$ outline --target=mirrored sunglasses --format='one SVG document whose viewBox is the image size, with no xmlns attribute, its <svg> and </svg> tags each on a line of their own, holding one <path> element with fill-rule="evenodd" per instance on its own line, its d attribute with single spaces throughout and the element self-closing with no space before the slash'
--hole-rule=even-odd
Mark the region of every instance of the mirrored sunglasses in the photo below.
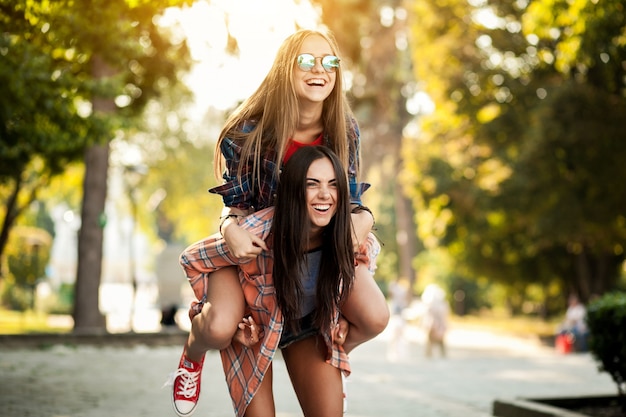
<svg viewBox="0 0 626 417">
<path fill-rule="evenodd" d="M 309 71 L 315 66 L 317 58 L 321 60 L 321 64 L 326 72 L 335 72 L 337 68 L 339 68 L 340 59 L 336 56 L 332 55 L 328 55 L 321 57 L 316 57 L 311 54 L 302 54 L 297 56 L 297 64 L 300 69 L 304 71 Z"/>
</svg>

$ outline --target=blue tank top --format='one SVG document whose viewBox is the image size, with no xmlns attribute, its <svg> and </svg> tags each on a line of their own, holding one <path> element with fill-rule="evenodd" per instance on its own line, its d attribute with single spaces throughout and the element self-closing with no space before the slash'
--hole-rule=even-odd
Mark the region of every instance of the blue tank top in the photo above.
<svg viewBox="0 0 626 417">
<path fill-rule="evenodd" d="M 306 261 L 302 266 L 300 273 L 300 278 L 304 295 L 300 309 L 300 314 L 298 318 L 301 318 L 312 312 L 316 306 L 316 290 L 319 273 L 322 252 L 320 248 L 307 253 Z"/>
</svg>

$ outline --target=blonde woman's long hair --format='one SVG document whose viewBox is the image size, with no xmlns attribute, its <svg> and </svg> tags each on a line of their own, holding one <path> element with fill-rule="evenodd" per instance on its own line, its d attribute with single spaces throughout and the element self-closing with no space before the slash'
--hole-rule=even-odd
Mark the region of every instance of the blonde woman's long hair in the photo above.
<svg viewBox="0 0 626 417">
<path fill-rule="evenodd" d="M 332 33 L 309 30 L 300 30 L 285 39 L 278 51 L 272 67 L 257 90 L 238 107 L 228 118 L 217 142 L 214 162 L 215 176 L 219 178 L 224 165 L 223 155 L 219 152 L 220 146 L 225 137 L 242 143 L 241 165 L 236 176 L 241 177 L 241 167 L 251 158 L 253 165 L 253 181 L 260 181 L 260 158 L 268 152 L 276 152 L 276 170 L 280 169 L 288 142 L 295 132 L 299 118 L 298 100 L 294 84 L 294 73 L 297 56 L 304 41 L 308 36 L 317 35 L 323 37 L 329 44 L 334 55 L 340 56 L 338 45 Z M 324 145 L 329 146 L 342 162 L 344 167 L 348 167 L 350 147 L 354 146 L 356 131 L 353 114 L 343 90 L 343 74 L 341 66 L 336 71 L 336 80 L 334 88 L 329 96 L 324 102 L 322 116 L 325 136 L 331 140 Z M 249 133 L 242 130 L 244 122 L 252 122 L 255 126 Z M 278 178 L 278 171 L 273 174 Z"/>
</svg>

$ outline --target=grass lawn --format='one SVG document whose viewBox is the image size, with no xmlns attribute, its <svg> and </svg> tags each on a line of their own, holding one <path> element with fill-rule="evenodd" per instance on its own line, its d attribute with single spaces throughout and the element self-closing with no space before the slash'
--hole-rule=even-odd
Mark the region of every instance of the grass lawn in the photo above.
<svg viewBox="0 0 626 417">
<path fill-rule="evenodd" d="M 559 320 L 543 321 L 534 317 L 509 317 L 503 314 L 491 312 L 479 315 L 457 316 L 453 315 L 449 318 L 452 325 L 495 331 L 522 336 L 529 336 L 548 337 L 554 335 L 559 323 Z M 70 316 L 52 315 L 31 311 L 19 312 L 0 308 L 0 334 L 56 333 L 63 333 L 72 331 L 73 324 Z"/>
<path fill-rule="evenodd" d="M 64 333 L 72 330 L 72 326 L 71 319 L 65 316 L 47 315 L 47 314 L 30 311 L 22 312 L 8 310 L 0 308 L 0 334 L 17 334 L 40 333 Z"/>
<path fill-rule="evenodd" d="M 554 335 L 557 330 L 560 320 L 556 319 L 545 321 L 535 317 L 522 316 L 516 317 L 511 317 L 503 314 L 487 313 L 479 316 L 475 315 L 462 316 L 451 316 L 451 324 L 458 324 L 467 327 L 471 327 L 496 331 L 522 336 L 528 336 L 549 337 Z"/>
</svg>

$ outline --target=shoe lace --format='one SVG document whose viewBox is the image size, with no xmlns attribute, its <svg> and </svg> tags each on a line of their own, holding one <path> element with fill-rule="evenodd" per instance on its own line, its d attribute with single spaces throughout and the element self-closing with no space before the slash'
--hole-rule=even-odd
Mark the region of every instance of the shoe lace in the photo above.
<svg viewBox="0 0 626 417">
<path fill-rule="evenodd" d="M 174 388 L 176 394 L 188 398 L 192 398 L 196 395 L 197 389 L 197 383 L 200 376 L 200 372 L 191 372 L 184 368 L 180 368 L 170 374 L 163 387 L 168 386 L 173 386 L 177 382 L 178 382 Z"/>
</svg>

